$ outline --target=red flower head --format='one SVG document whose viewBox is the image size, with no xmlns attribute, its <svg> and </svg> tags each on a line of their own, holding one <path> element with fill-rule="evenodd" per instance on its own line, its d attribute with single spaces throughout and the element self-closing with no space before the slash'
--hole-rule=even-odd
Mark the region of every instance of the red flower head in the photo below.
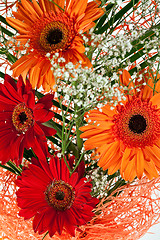
<svg viewBox="0 0 160 240">
<path fill-rule="evenodd" d="M 47 156 L 48 150 L 46 136 L 50 136 L 55 134 L 56 132 L 54 129 L 46 127 L 41 124 L 49 120 L 54 116 L 53 112 L 49 110 L 52 105 L 53 94 L 48 94 L 43 97 L 35 104 L 35 95 L 32 89 L 31 85 L 27 79 L 26 86 L 23 82 L 21 76 L 16 84 L 10 76 L 6 75 L 5 76 L 4 84 L 0 83 L 0 161 L 4 164 L 10 160 L 14 160 L 17 165 L 21 163 L 23 155 L 24 148 L 28 149 L 31 147 L 37 156 Z"/>
<path fill-rule="evenodd" d="M 28 219 L 34 216 L 33 225 L 34 231 L 41 234 L 49 230 L 49 234 L 51 237 L 57 232 L 61 235 L 63 228 L 73 236 L 75 235 L 75 228 L 80 225 L 86 224 L 87 222 L 91 220 L 94 215 L 92 211 L 94 207 L 95 207 L 99 200 L 95 198 L 90 195 L 92 183 L 86 182 L 87 178 L 80 178 L 78 172 L 74 172 L 71 176 L 67 167 L 63 159 L 61 160 L 56 156 L 53 158 L 51 158 L 50 162 L 43 168 L 36 159 L 33 159 L 33 164 L 23 171 L 22 176 L 19 176 L 16 183 L 20 188 L 17 192 L 17 199 L 18 205 L 21 209 L 19 215 L 27 219 Z"/>
</svg>

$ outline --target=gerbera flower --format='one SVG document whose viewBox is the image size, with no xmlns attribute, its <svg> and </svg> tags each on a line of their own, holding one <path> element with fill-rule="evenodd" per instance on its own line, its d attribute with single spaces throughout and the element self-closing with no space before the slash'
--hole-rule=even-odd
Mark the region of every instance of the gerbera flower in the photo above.
<svg viewBox="0 0 160 240">
<path fill-rule="evenodd" d="M 50 120 L 54 116 L 53 112 L 48 109 L 52 106 L 52 102 L 54 95 L 52 94 L 48 94 L 43 97 L 35 104 L 35 95 L 31 85 L 27 79 L 26 86 L 23 82 L 22 78 L 20 77 L 16 85 L 14 81 L 9 75 L 5 75 L 4 84 L 0 83 L 0 161 L 4 164 L 10 160 L 14 160 L 18 166 L 21 162 L 23 156 L 24 148 L 28 149 L 31 147 L 37 156 L 47 156 L 48 150 L 46 136 L 52 136 L 57 132 L 53 129 L 47 127 L 41 124 Z"/>
<path fill-rule="evenodd" d="M 137 176 L 140 180 L 144 172 L 150 180 L 154 177 L 158 177 L 158 172 L 160 169 L 160 100 L 160 93 L 153 95 L 152 89 L 147 86 L 141 89 L 141 94 L 136 94 L 132 96 L 128 95 L 122 105 L 118 104 L 113 110 L 110 105 L 106 105 L 100 110 L 91 110 L 88 117 L 89 124 L 80 128 L 80 130 L 85 132 L 80 137 L 89 139 L 85 141 L 85 149 L 87 150 L 95 148 L 99 158 L 98 164 L 104 170 L 108 169 L 108 174 L 114 174 L 119 168 L 123 179 L 131 181 Z"/>
<path fill-rule="evenodd" d="M 16 37 L 23 45 L 28 44 L 27 54 L 20 58 L 17 62 L 13 64 L 12 68 L 14 72 L 14 77 L 22 74 L 24 80 L 28 71 L 30 75 L 30 81 L 33 87 L 42 85 L 47 90 L 55 84 L 54 74 L 51 70 L 51 65 L 50 61 L 46 56 L 47 52 L 51 58 L 57 51 L 60 57 L 65 58 L 65 63 L 71 62 L 75 64 L 81 60 L 83 66 L 91 67 L 91 63 L 84 53 L 85 49 L 80 32 L 85 32 L 95 25 L 93 21 L 99 18 L 104 12 L 102 9 L 98 8 L 98 1 L 87 3 L 87 0 L 67 0 L 65 5 L 65 0 L 57 0 L 53 2 L 48 0 L 39 0 L 39 4 L 34 0 L 31 2 L 28 0 L 23 0 L 18 5 L 18 12 L 13 12 L 14 18 L 6 18 L 7 22 L 12 26 L 17 29 L 20 35 Z M 55 4 L 59 5 L 58 8 Z"/>
<path fill-rule="evenodd" d="M 20 187 L 17 193 L 17 199 L 18 205 L 21 209 L 19 215 L 27 219 L 34 217 L 33 222 L 33 227 L 34 231 L 41 234 L 49 230 L 49 235 L 52 237 L 57 231 L 61 236 L 62 230 L 68 231 L 73 237 L 75 234 L 75 228 L 80 225 L 86 224 L 87 222 L 91 220 L 94 215 L 92 211 L 93 209 L 99 201 L 95 198 L 90 195 L 92 183 L 86 182 L 87 178 L 79 178 L 78 172 L 74 172 L 71 176 L 67 167 L 63 159 L 61 160 L 56 156 L 50 160 L 44 170 L 36 159 L 33 159 L 33 164 L 30 165 L 28 169 L 26 169 L 22 172 L 22 176 L 19 176 L 16 184 Z"/>
</svg>

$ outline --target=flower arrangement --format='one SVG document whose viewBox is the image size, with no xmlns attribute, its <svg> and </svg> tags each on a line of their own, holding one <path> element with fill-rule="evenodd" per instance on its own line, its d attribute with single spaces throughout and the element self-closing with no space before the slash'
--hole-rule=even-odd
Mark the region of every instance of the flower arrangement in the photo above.
<svg viewBox="0 0 160 240">
<path fill-rule="evenodd" d="M 157 223 L 160 216 L 158 192 L 160 188 L 160 74 L 159 66 L 160 52 L 159 38 L 160 34 L 160 12 L 158 0 L 131 0 L 127 1 L 109 0 L 32 0 L 6 1 L 0 0 L 1 11 L 0 72 L 1 81 L 0 86 L 0 176 L 1 187 L 0 200 L 1 205 L 0 214 L 0 239 L 6 240 L 37 239 L 74 240 L 72 239 L 103 240 L 135 240 L 144 235 L 153 224 Z"/>
</svg>

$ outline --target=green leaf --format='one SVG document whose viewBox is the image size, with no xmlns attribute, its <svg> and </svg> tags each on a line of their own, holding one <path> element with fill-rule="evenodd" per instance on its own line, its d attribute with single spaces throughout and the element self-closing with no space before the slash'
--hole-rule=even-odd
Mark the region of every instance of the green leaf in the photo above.
<svg viewBox="0 0 160 240">
<path fill-rule="evenodd" d="M 147 60 L 140 64 L 141 69 L 143 69 L 148 66 L 149 66 L 148 62 L 153 61 L 158 57 L 158 54 L 156 54 L 150 58 L 147 59 Z M 138 67 L 135 67 L 130 70 L 129 71 L 130 75 L 134 74 L 133 73 L 138 71 L 137 68 Z"/>
<path fill-rule="evenodd" d="M 28 160 L 29 160 L 29 162 L 32 157 L 36 157 L 35 156 L 32 150 L 30 148 L 29 150 L 25 149 L 24 150 L 23 157 Z"/>
<path fill-rule="evenodd" d="M 0 22 L 1 22 L 10 27 L 11 28 L 16 29 L 14 27 L 10 26 L 10 25 L 3 16 L 0 16 Z"/>
<path fill-rule="evenodd" d="M 128 58 L 129 56 L 143 48 L 144 48 L 144 46 L 141 42 L 141 41 L 149 39 L 152 39 L 155 35 L 155 31 L 151 30 L 154 28 L 155 29 L 160 29 L 160 24 L 159 24 L 152 26 L 152 28 L 145 32 L 142 36 L 135 40 L 130 43 L 134 46 L 133 47 L 130 52 L 125 55 L 125 58 Z M 148 49 L 150 50 L 153 48 Z"/>
<path fill-rule="evenodd" d="M 14 170 L 12 171 L 15 171 L 17 175 L 21 175 L 22 169 L 21 169 L 15 165 L 12 161 L 8 161 L 7 164 L 8 165 Z"/>
<path fill-rule="evenodd" d="M 53 137 L 48 137 L 47 135 L 47 139 L 48 139 L 56 145 L 60 147 L 62 146 L 60 145 L 58 140 L 57 139 Z"/>
<path fill-rule="evenodd" d="M 138 0 L 131 0 L 129 3 L 116 14 L 112 17 L 111 18 L 106 24 L 101 27 L 97 28 L 96 26 L 95 31 L 96 34 L 101 34 L 105 32 L 106 31 L 111 27 L 112 27 L 112 31 L 113 31 L 115 27 L 113 27 L 114 23 L 115 23 L 119 20 L 120 20 L 124 17 L 125 13 L 127 13 L 130 9 L 134 7 L 134 5 L 138 3 L 140 1 Z M 106 18 L 108 17 L 107 15 Z"/>
<path fill-rule="evenodd" d="M 109 4 L 105 7 L 105 11 L 106 11 L 104 15 L 101 17 L 96 26 L 96 29 L 100 28 L 104 23 L 107 17 L 107 15 L 111 9 L 116 5 L 111 3 Z"/>
<path fill-rule="evenodd" d="M 151 26 L 153 27 L 147 31 L 140 37 L 132 42 L 133 47 L 130 52 L 125 55 L 125 60 L 127 57 L 130 61 L 132 63 L 140 58 L 144 58 L 142 57 L 146 54 L 144 44 L 143 44 L 140 42 L 149 39 L 151 39 L 155 37 L 155 31 L 151 30 L 154 29 L 160 29 L 160 24 L 156 24 L 158 25 Z M 154 61 L 158 55 L 159 54 L 155 54 L 155 55 L 148 59 L 143 61 L 140 65 L 141 69 L 145 68 L 145 67 L 149 66 L 148 61 Z M 135 72 L 137 72 L 137 67 L 133 68 L 129 71 L 131 75 Z M 152 45 L 151 47 L 147 48 L 147 52 L 149 53 L 152 49 Z"/>
<path fill-rule="evenodd" d="M 5 74 L 0 71 L 0 77 L 4 79 Z"/>
<path fill-rule="evenodd" d="M 6 55 L 9 62 L 14 63 L 17 61 L 17 58 L 13 55 L 11 53 L 7 52 Z"/>
<path fill-rule="evenodd" d="M 7 48 L 0 48 L 0 53 L 1 55 L 5 55 L 6 56 L 8 61 L 12 63 L 15 63 L 17 60 L 17 58 L 9 52 Z"/>
<path fill-rule="evenodd" d="M 61 141 L 62 139 L 62 126 L 58 124 L 51 120 L 50 121 L 43 123 L 43 125 L 49 127 L 54 128 L 57 132 L 57 134 L 55 136 L 59 138 Z M 75 144 L 71 142 L 70 141 L 69 145 L 68 142 L 65 143 L 68 144 L 68 148 L 69 150 L 73 152 L 74 156 L 77 157 L 78 155 L 78 150 Z"/>
<path fill-rule="evenodd" d="M 1 167 L 17 175 L 16 171 L 9 167 L 8 167 L 5 165 L 0 164 L 0 168 Z"/>
<path fill-rule="evenodd" d="M 10 37 L 11 37 L 15 34 L 2 26 L 0 27 L 2 32 L 3 33 L 9 36 Z"/>
</svg>

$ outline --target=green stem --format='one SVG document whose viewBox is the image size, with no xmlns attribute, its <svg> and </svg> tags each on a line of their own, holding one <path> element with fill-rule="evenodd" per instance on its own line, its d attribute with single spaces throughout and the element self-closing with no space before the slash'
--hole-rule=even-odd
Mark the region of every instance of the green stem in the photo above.
<svg viewBox="0 0 160 240">
<path fill-rule="evenodd" d="M 54 128 L 57 132 L 58 137 L 62 140 L 62 132 L 58 126 L 57 126 L 55 122 L 50 120 L 50 121 L 44 123 L 42 124 L 48 127 Z M 70 141 L 68 149 L 73 152 L 74 155 L 77 159 L 79 155 L 78 154 L 78 150 L 76 146 L 71 142 Z"/>
<path fill-rule="evenodd" d="M 48 0 L 54 4 L 64 12 L 65 10 L 62 8 L 52 0 Z"/>
<path fill-rule="evenodd" d="M 82 132 L 79 130 L 80 126 L 82 126 L 83 121 L 84 117 L 84 115 L 82 111 L 83 110 L 78 110 L 77 113 L 78 116 L 76 120 L 76 131 L 77 143 L 78 151 L 79 155 L 78 158 L 80 157 L 80 153 L 83 146 L 83 140 L 80 136 Z"/>
<path fill-rule="evenodd" d="M 80 157 L 76 163 L 75 167 L 74 168 L 71 173 L 71 176 L 73 174 L 77 167 L 78 167 L 84 156 L 84 152 Z"/>
<path fill-rule="evenodd" d="M 44 238 L 49 234 L 48 230 L 44 236 L 43 236 L 42 240 L 46 239 Z"/>
</svg>

